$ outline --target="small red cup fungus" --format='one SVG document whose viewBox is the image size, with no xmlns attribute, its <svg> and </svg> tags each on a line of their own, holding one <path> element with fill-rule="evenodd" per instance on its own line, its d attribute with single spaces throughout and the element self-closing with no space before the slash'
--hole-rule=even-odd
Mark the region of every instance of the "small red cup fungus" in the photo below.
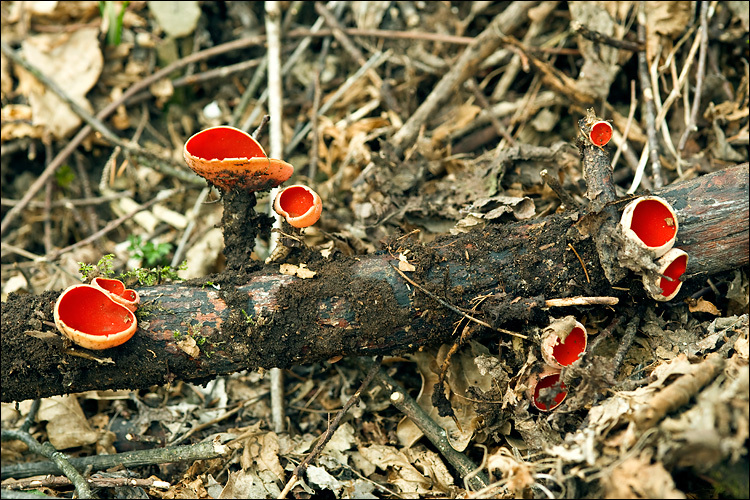
<svg viewBox="0 0 750 500">
<path fill-rule="evenodd" d="M 225 190 L 242 189 L 254 192 L 267 190 L 277 186 L 290 178 L 294 170 L 291 165 L 281 160 L 268 158 L 261 145 L 249 134 L 239 129 L 227 126 L 219 126 L 206 129 L 195 134 L 186 141 L 183 152 L 186 163 L 193 171 L 216 186 Z"/>
<path fill-rule="evenodd" d="M 651 250 L 655 257 L 660 257 L 670 250 L 674 244 L 679 226 L 676 213 L 667 201 L 657 196 L 643 196 L 632 201 L 626 206 L 621 217 L 620 226 L 625 236 L 644 248 Z"/>
<path fill-rule="evenodd" d="M 137 321 L 133 312 L 124 306 L 114 301 L 109 293 L 98 287 L 86 284 L 78 284 L 70 287 L 63 292 L 56 302 L 54 309 L 54 317 L 55 323 L 60 332 L 75 343 L 85 348 L 95 350 L 101 350 L 121 345 L 132 337 L 137 328 Z"/>
<path fill-rule="evenodd" d="M 688 254 L 682 250 L 677 248 L 673 248 L 656 261 L 659 268 L 658 272 L 662 275 L 673 279 L 670 281 L 661 276 L 656 276 L 645 274 L 642 277 L 644 283 L 644 287 L 651 297 L 659 301 L 668 301 L 675 297 L 682 286 L 682 282 L 679 278 L 683 275 L 687 267 L 688 259 Z M 653 293 L 658 288 L 661 293 Z"/>
<path fill-rule="evenodd" d="M 585 327 L 572 316 L 567 316 L 552 323 L 543 331 L 541 346 L 542 356 L 545 362 L 550 366 L 557 369 L 570 365 L 579 359 L 581 355 L 585 352 L 587 345 L 587 332 Z"/>
<path fill-rule="evenodd" d="M 303 185 L 292 185 L 281 190 L 276 197 L 274 204 L 274 210 L 280 215 L 284 217 L 291 226 L 298 228 L 302 228 L 310 226 L 318 221 L 322 212 L 322 202 L 320 197 L 315 191 L 308 187 Z"/>
<path fill-rule="evenodd" d="M 92 285 L 100 288 L 109 293 L 112 299 L 128 308 L 131 311 L 135 312 L 140 302 L 139 294 L 134 290 L 130 289 L 126 289 L 124 284 L 120 280 L 100 277 L 97 277 L 92 280 Z"/>
<path fill-rule="evenodd" d="M 611 124 L 606 121 L 598 121 L 592 125 L 590 130 L 589 137 L 592 143 L 597 146 L 601 147 L 607 144 L 610 140 L 613 134 L 613 129 Z"/>
<path fill-rule="evenodd" d="M 560 381 L 561 371 L 547 366 L 542 373 L 530 376 L 528 383 L 528 395 L 535 407 L 542 411 L 549 411 L 555 408 L 561 404 L 567 396 L 567 392 L 565 384 Z"/>
</svg>

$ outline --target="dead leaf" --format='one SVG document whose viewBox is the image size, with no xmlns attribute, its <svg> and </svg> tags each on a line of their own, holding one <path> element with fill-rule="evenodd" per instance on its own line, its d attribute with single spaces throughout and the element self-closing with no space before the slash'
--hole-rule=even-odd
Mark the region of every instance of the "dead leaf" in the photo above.
<svg viewBox="0 0 750 500">
<path fill-rule="evenodd" d="M 22 54 L 28 61 L 65 90 L 68 96 L 90 112 L 92 108 L 85 96 L 98 81 L 103 65 L 103 58 L 99 48 L 98 28 L 82 28 L 70 33 L 48 34 L 37 35 L 27 38 L 22 45 Z M 81 120 L 71 109 L 54 94 L 39 83 L 31 74 L 16 66 L 19 79 L 19 91 L 27 93 L 31 105 L 34 125 L 42 125 L 59 138 L 64 138 L 80 126 Z"/>
<path fill-rule="evenodd" d="M 285 263 L 280 265 L 280 269 L 279 270 L 281 274 L 292 276 L 296 276 L 303 279 L 309 279 L 314 277 L 317 273 L 307 268 L 306 264 L 301 263 L 299 266 L 292 264 Z"/>
<path fill-rule="evenodd" d="M 721 315 L 720 311 L 716 307 L 714 304 L 701 297 L 696 300 L 691 298 L 687 299 L 688 308 L 691 313 L 698 312 L 702 312 L 711 314 L 717 316 Z"/>
<path fill-rule="evenodd" d="M 412 272 L 416 270 L 416 267 L 412 264 L 408 262 L 406 256 L 402 253 L 400 253 L 398 259 L 399 257 L 399 262 L 398 266 L 399 270 L 406 272 Z"/>
<path fill-rule="evenodd" d="M 611 474 L 605 475 L 602 480 L 606 488 L 604 498 L 638 499 L 649 498 L 670 498 L 679 499 L 686 498 L 684 494 L 676 488 L 671 475 L 665 469 L 661 462 L 651 463 L 650 457 L 643 455 L 627 459 L 612 470 Z"/>
<path fill-rule="evenodd" d="M 149 1 L 148 5 L 151 12 L 164 31 L 171 37 L 177 38 L 186 36 L 192 33 L 195 29 L 202 12 L 197 1 L 185 1 L 181 2 L 161 1 Z"/>
<path fill-rule="evenodd" d="M 73 448 L 95 443 L 98 438 L 98 433 L 91 428 L 76 397 L 74 396 L 66 395 L 42 399 L 37 418 L 41 421 L 46 419 L 47 423 L 46 429 L 49 441 L 57 450 Z"/>
<path fill-rule="evenodd" d="M 197 358 L 200 354 L 200 349 L 197 345 L 196 340 L 192 337 L 188 337 L 182 340 L 181 340 L 176 343 L 179 349 L 180 349 L 192 358 Z"/>
<path fill-rule="evenodd" d="M 518 498 L 522 497 L 523 491 L 534 483 L 534 479 L 529 464 L 515 459 L 507 448 L 502 447 L 488 457 L 487 466 L 489 471 L 500 471 L 503 480 L 507 480 L 507 486 Z"/>
</svg>

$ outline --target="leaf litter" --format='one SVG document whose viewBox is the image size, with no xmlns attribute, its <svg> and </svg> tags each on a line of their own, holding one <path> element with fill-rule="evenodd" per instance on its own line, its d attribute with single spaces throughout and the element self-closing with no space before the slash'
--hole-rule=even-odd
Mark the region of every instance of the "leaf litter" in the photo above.
<svg viewBox="0 0 750 500">
<path fill-rule="evenodd" d="M 465 343 L 451 359 L 443 386 L 456 418 L 438 416 L 431 397 L 448 345 L 387 360 L 386 367 L 446 432 L 451 443 L 489 474 L 491 485 L 473 492 L 413 422 L 394 409 L 380 385 L 373 385 L 291 493 L 300 499 L 327 490 L 337 498 L 423 497 L 540 497 L 685 498 L 685 494 L 747 496 L 748 380 L 748 283 L 746 266 L 715 277 L 692 289 L 697 298 L 665 307 L 649 305 L 620 368 L 612 368 L 624 324 L 605 334 L 617 311 L 585 306 L 577 310 L 597 347 L 562 375 L 572 389 L 566 402 L 549 415 L 532 409 L 526 395 L 528 377 L 540 368 L 538 352 L 518 338 L 484 338 Z M 539 175 L 547 167 L 579 203 L 585 188 L 573 144 L 581 97 L 608 102 L 617 132 L 623 133 L 635 73 L 632 52 L 596 43 L 570 31 L 579 25 L 632 43 L 637 3 L 543 3 L 528 10 L 528 19 L 508 32 L 557 64 L 530 69 L 528 53 L 511 44 L 501 45 L 472 75 L 491 105 L 485 106 L 461 81 L 424 123 L 407 151 L 398 151 L 387 139 L 401 129 L 465 48 L 505 7 L 497 3 L 352 2 L 336 12 L 365 56 L 386 52 L 383 65 L 357 80 L 336 101 L 331 97 L 359 68 L 339 39 L 317 37 L 310 60 L 295 67 L 285 89 L 284 134 L 288 142 L 320 110 L 312 108 L 316 87 L 329 111 L 317 115 L 317 125 L 287 157 L 324 198 L 324 218 L 302 236 L 307 247 L 330 254 L 358 255 L 374 252 L 386 237 L 414 232 L 423 243 L 443 234 L 555 213 L 560 202 Z M 357 361 L 347 360 L 292 368 L 287 379 L 289 433 L 277 434 L 269 429 L 268 376 L 243 372 L 204 387 L 178 381 L 114 400 L 87 393 L 43 402 L 66 412 L 40 411 L 38 431 L 58 449 L 76 456 L 222 438 L 231 450 L 219 458 L 128 469 L 145 478 L 154 472 L 172 487 L 141 490 L 152 497 L 277 497 L 295 464 L 303 458 L 361 378 Z M 96 262 L 104 253 L 114 253 L 118 268 L 135 267 L 124 244 L 130 234 L 176 247 L 187 226 L 188 278 L 203 277 L 225 265 L 215 230 L 223 208 L 215 191 L 194 211 L 198 189 L 179 192 L 94 242 L 69 253 L 57 263 L 34 262 L 5 244 L 41 256 L 79 239 L 179 182 L 166 169 L 128 155 L 113 156 L 107 143 L 92 135 L 68 169 L 77 181 L 67 182 L 62 174 L 24 210 L 21 225 L 3 237 L 3 294 L 58 289 L 77 282 L 77 262 Z M 88 110 L 100 109 L 156 69 L 205 48 L 263 32 L 263 8 L 240 2 L 202 4 L 194 22 L 172 24 L 175 10 L 157 11 L 159 2 L 129 2 L 120 27 L 103 22 L 95 2 L 3 2 L 3 36 Z M 185 73 L 156 81 L 132 101 L 119 107 L 108 124 L 144 147 L 179 161 L 183 141 L 198 129 L 266 109 L 259 89 L 239 108 L 254 75 L 252 70 L 232 71 L 230 65 L 266 55 L 262 46 L 189 65 Z M 748 69 L 727 59 L 746 57 L 747 11 L 730 2 L 710 4 L 709 61 L 696 134 L 686 135 L 682 156 L 668 140 L 662 159 L 668 183 L 701 175 L 747 160 Z M 50 158 L 81 125 L 80 117 L 2 54 L 3 200 L 19 200 Z M 658 80 L 665 134 L 682 135 L 693 89 L 700 39 L 700 10 L 685 2 L 648 2 L 646 50 Z M 285 14 L 286 29 L 310 30 L 317 17 L 312 6 L 294 4 Z M 638 160 L 624 145 L 614 178 L 624 193 Z M 2 404 L 3 429 L 20 426 L 27 407 Z M 629 146 L 641 151 L 646 141 L 645 120 L 634 119 L 628 131 Z M 113 194 L 115 199 L 54 211 L 49 203 L 90 198 Z M 315 279 L 308 262 L 298 261 L 281 271 Z M 122 44 L 115 46 L 100 42 L 111 29 L 122 29 Z M 414 272 L 412 255 L 402 252 L 397 255 L 401 271 Z M 3 442 L 3 460 L 20 458 L 13 442 Z M 188 336 L 182 343 L 192 352 L 200 351 L 200 336 Z M 518 325 L 533 338 L 546 325 Z M 296 49 L 299 38 L 284 38 L 285 55 Z M 555 70 L 569 77 L 567 86 L 550 80 Z M 201 80 L 199 74 L 220 67 L 226 73 Z M 390 32 L 381 38 L 360 35 L 376 28 Z M 254 254 L 261 261 L 267 237 L 262 236 Z M 641 183 L 649 190 L 655 181 L 646 174 Z M 414 34 L 413 40 L 398 40 L 397 33 Z M 423 32 L 439 35 L 435 40 L 420 39 Z"/>
</svg>

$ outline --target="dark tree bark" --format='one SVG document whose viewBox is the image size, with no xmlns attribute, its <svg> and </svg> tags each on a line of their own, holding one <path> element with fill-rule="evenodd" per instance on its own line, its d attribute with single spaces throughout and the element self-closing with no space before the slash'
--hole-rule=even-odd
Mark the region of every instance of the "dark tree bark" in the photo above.
<svg viewBox="0 0 750 500">
<path fill-rule="evenodd" d="M 2 306 L 2 401 L 7 402 L 94 389 L 140 389 L 178 379 L 199 382 L 242 369 L 281 367 L 321 361 L 341 354 L 346 356 L 402 353 L 450 340 L 457 314 L 408 284 L 395 269 L 398 253 L 408 249 L 408 259 L 417 269 L 408 276 L 444 300 L 468 310 L 473 298 L 492 293 L 494 297 L 473 313 L 496 327 L 520 330 L 525 321 L 538 321 L 547 314 L 543 300 L 574 296 L 616 296 L 622 300 L 647 300 L 632 272 L 615 289 L 604 275 L 595 242 L 600 215 L 569 212 L 527 221 L 486 226 L 466 234 L 440 237 L 426 246 L 406 238 L 392 242 L 391 253 L 309 262 L 318 275 L 308 280 L 278 274 L 278 266 L 267 266 L 237 286 L 219 277 L 220 290 L 198 281 L 140 289 L 139 330 L 133 338 L 121 346 L 101 352 L 67 348 L 52 325 L 52 308 L 59 292 L 49 292 L 39 296 L 12 295 Z M 682 290 L 676 301 L 705 284 L 705 276 L 748 265 L 748 165 L 742 165 L 670 186 L 658 192 L 677 210 L 680 227 L 676 245 L 691 255 Z M 509 306 L 517 297 L 525 309 L 525 313 Z M 581 257 L 588 273 L 588 279 L 570 244 Z M 190 350 L 191 338 L 197 341 L 198 352 Z M 610 204 L 621 211 L 623 201 Z"/>
</svg>

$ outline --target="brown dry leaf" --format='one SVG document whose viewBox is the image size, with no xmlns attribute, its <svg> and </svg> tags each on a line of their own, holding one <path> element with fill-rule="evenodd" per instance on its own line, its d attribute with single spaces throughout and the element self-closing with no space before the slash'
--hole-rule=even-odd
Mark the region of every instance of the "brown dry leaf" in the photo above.
<svg viewBox="0 0 750 500">
<path fill-rule="evenodd" d="M 409 356 L 417 363 L 423 383 L 417 398 L 418 404 L 443 428 L 452 447 L 458 451 L 462 451 L 466 449 L 474 433 L 476 412 L 467 392 L 468 387 L 477 387 L 486 393 L 491 387 L 492 382 L 490 377 L 482 376 L 474 360 L 479 354 L 487 354 L 486 348 L 472 341 L 470 349 L 463 349 L 452 357 L 445 379 L 450 389 L 449 400 L 460 425 L 460 430 L 452 418 L 439 416 L 438 411 L 432 404 L 432 396 L 435 384 L 438 380 L 438 369 L 450 346 L 444 344 L 436 354 L 433 350 L 416 353 Z M 401 444 L 408 448 L 414 445 L 423 435 L 421 431 L 409 418 L 405 417 L 398 424 L 397 435 Z M 478 352 L 484 348 L 484 352 Z"/>
<path fill-rule="evenodd" d="M 43 131 L 43 126 L 34 126 L 30 123 L 32 120 L 32 110 L 30 106 L 21 104 L 8 104 L 2 108 L 0 117 L 1 121 L 0 137 L 3 142 L 24 137 L 41 138 Z"/>
<path fill-rule="evenodd" d="M 432 136 L 432 142 L 435 149 L 440 149 L 439 143 L 453 132 L 466 126 L 474 120 L 481 110 L 481 107 L 471 104 L 464 104 L 450 110 L 449 114 L 445 119 L 443 123 L 434 130 Z"/>
<path fill-rule="evenodd" d="M 43 399 L 38 412 L 38 420 L 44 420 L 48 421 L 46 428 L 50 443 L 58 450 L 73 448 L 95 443 L 99 434 L 90 427 L 76 396 L 66 395 Z"/>
<path fill-rule="evenodd" d="M 578 91 L 599 98 L 607 98 L 611 85 L 621 68 L 620 57 L 632 57 L 632 53 L 628 51 L 623 51 L 613 47 L 607 47 L 589 40 L 580 35 L 576 38 L 584 60 L 578 79 L 575 81 Z M 570 2 L 571 24 L 579 24 L 585 26 L 591 30 L 611 37 L 618 40 L 622 39 L 625 33 L 625 27 L 617 22 L 606 9 L 607 2 L 595 1 L 597 2 Z"/>
<path fill-rule="evenodd" d="M 647 21 L 646 42 L 648 59 L 651 60 L 655 57 L 660 45 L 663 44 L 668 48 L 672 44 L 664 42 L 676 39 L 682 35 L 690 24 L 693 6 L 688 2 L 676 1 L 653 1 L 651 2 L 645 2 L 645 8 Z"/>
<path fill-rule="evenodd" d="M 725 373 L 719 376 L 696 396 L 694 405 L 682 412 L 666 418 L 659 427 L 669 435 L 668 444 L 661 445 L 662 452 L 667 454 L 661 460 L 680 468 L 691 467 L 700 472 L 707 472 L 729 456 L 733 463 L 746 453 L 745 444 L 749 434 L 748 425 L 748 364 L 741 362 L 733 366 L 729 365 Z"/>
<path fill-rule="evenodd" d="M 517 461 L 508 449 L 503 447 L 488 456 L 487 463 L 487 467 L 490 472 L 494 471 L 498 471 L 502 474 L 502 479 L 507 481 L 507 486 L 516 496 L 520 498 L 523 491 L 535 482 L 530 468 L 527 463 Z"/>
<path fill-rule="evenodd" d="M 651 464 L 651 460 L 648 454 L 644 453 L 637 457 L 629 458 L 614 468 L 610 475 L 605 475 L 602 481 L 605 487 L 605 493 L 604 498 L 636 499 L 653 498 L 672 498 L 679 499 L 686 498 L 684 494 L 676 488 L 671 475 L 665 469 L 661 462 Z"/>
<path fill-rule="evenodd" d="M 454 479 L 440 456 L 435 452 L 426 448 L 424 445 L 419 445 L 412 448 L 405 450 L 405 453 L 412 463 L 426 476 L 433 480 L 434 486 L 442 491 L 448 492 L 454 484 Z"/>
<path fill-rule="evenodd" d="M 720 316 L 721 314 L 717 307 L 712 303 L 701 297 L 696 300 L 694 299 L 687 299 L 688 308 L 691 313 L 700 312 L 708 313 L 716 316 Z"/>
<path fill-rule="evenodd" d="M 317 273 L 307 268 L 306 264 L 302 263 L 298 265 L 284 263 L 280 265 L 280 269 L 279 270 L 281 274 L 292 276 L 296 276 L 303 279 L 309 279 L 314 277 Z"/>
<path fill-rule="evenodd" d="M 248 471 L 240 470 L 238 471 L 229 473 L 226 484 L 218 498 L 222 499 L 241 498 L 277 498 L 281 491 L 275 483 L 269 484 L 265 482 L 253 471 Z"/>
<path fill-rule="evenodd" d="M 343 453 L 347 450 L 350 450 L 354 445 L 356 441 L 354 428 L 348 423 L 344 423 L 336 430 L 330 440 L 326 445 L 321 454 L 323 456 L 330 456 L 340 463 L 345 464 L 348 462 L 347 454 Z"/>
<path fill-rule="evenodd" d="M 411 463 L 409 459 L 404 452 L 397 451 L 395 447 L 376 444 L 368 446 L 363 446 L 359 447 L 359 451 L 364 458 L 381 469 L 386 470 L 390 469 L 388 477 L 388 482 L 398 487 L 402 493 L 410 493 L 423 494 L 432 493 L 432 482 L 421 473 Z"/>
<path fill-rule="evenodd" d="M 411 272 L 416 270 L 416 268 L 413 264 L 409 263 L 406 257 L 403 253 L 399 253 L 399 260 L 398 269 L 405 272 Z"/>
<path fill-rule="evenodd" d="M 99 6 L 97 1 L 84 1 L 65 2 L 55 1 L 33 1 L 23 2 L 23 8 L 29 10 L 32 19 L 48 23 L 66 23 L 74 21 L 85 23 L 100 15 Z M 12 16 L 17 14 L 13 12 Z"/>
<path fill-rule="evenodd" d="M 103 65 L 103 58 L 99 48 L 98 28 L 81 28 L 71 33 L 51 34 L 41 34 L 27 38 L 22 45 L 22 53 L 25 58 L 65 90 L 69 97 L 91 112 L 92 108 L 85 96 L 98 81 Z M 32 75 L 21 68 L 16 67 L 19 79 L 19 91 L 28 95 L 32 110 L 34 125 L 42 125 L 59 138 L 64 138 L 80 126 L 81 120 L 71 109 L 54 94 L 42 86 Z"/>
<path fill-rule="evenodd" d="M 181 340 L 176 343 L 179 349 L 180 349 L 192 358 L 197 358 L 200 354 L 200 349 L 197 345 L 196 340 L 192 337 L 188 337 Z"/>
</svg>

